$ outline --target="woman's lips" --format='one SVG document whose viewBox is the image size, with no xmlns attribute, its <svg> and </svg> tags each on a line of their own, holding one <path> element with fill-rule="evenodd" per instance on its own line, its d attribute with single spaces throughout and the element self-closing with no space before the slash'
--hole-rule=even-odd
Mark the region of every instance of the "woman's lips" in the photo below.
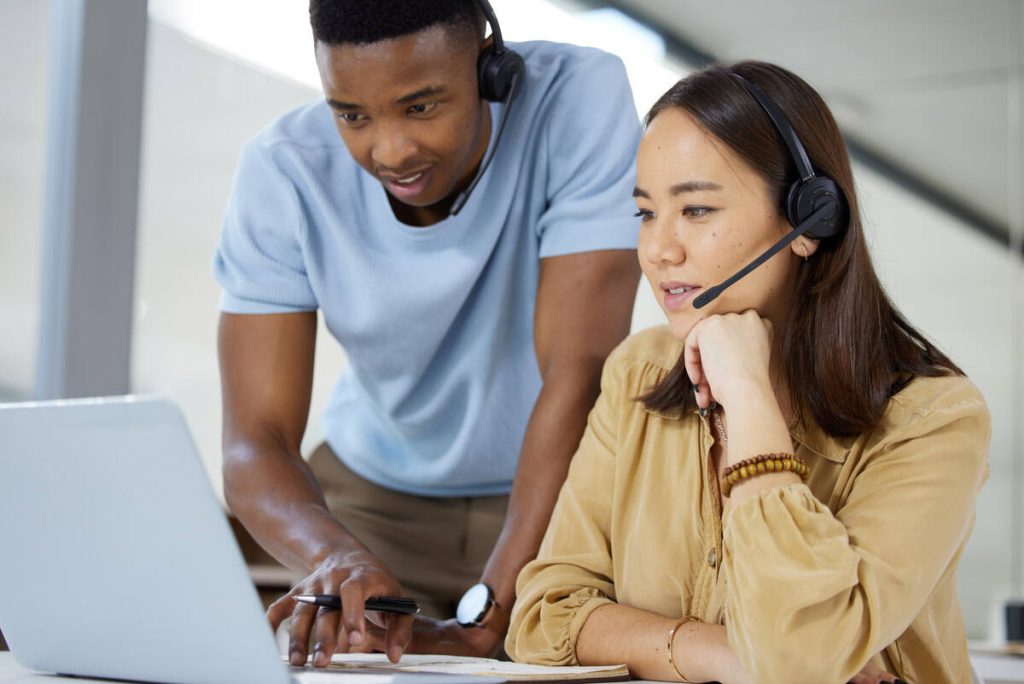
<svg viewBox="0 0 1024 684">
<path fill-rule="evenodd" d="M 688 307 L 690 302 L 701 289 L 701 287 L 693 284 L 678 282 L 674 281 L 660 284 L 660 287 L 664 293 L 663 297 L 663 301 L 665 309 L 671 312 L 678 311 Z"/>
</svg>

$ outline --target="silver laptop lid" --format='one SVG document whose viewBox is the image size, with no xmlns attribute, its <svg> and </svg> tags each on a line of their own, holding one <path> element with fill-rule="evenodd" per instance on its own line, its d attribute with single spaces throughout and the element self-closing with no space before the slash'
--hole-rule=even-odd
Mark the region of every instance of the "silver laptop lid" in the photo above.
<svg viewBox="0 0 1024 684">
<path fill-rule="evenodd" d="M 183 417 L 174 405 L 162 399 L 123 397 L 111 399 L 0 405 L 0 627 L 16 660 L 25 667 L 59 673 L 186 684 L 286 684 L 291 679 L 279 653 L 221 506 L 212 491 Z"/>
</svg>

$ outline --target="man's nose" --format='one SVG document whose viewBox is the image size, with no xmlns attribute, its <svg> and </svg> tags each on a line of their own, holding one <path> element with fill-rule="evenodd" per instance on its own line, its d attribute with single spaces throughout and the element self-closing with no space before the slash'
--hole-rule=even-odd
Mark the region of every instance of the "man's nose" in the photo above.
<svg viewBox="0 0 1024 684">
<path fill-rule="evenodd" d="M 398 126 L 389 126 L 380 128 L 374 140 L 371 155 L 376 168 L 397 172 L 403 172 L 407 164 L 416 154 L 418 145 Z"/>
</svg>

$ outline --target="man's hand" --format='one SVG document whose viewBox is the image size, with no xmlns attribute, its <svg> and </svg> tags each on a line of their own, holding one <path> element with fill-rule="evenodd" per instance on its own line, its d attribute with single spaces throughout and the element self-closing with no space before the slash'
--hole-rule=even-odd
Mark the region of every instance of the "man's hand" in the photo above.
<svg viewBox="0 0 1024 684">
<path fill-rule="evenodd" d="M 305 664 L 310 643 L 313 649 L 313 667 L 327 667 L 334 652 L 381 650 L 393 662 L 397 662 L 411 641 L 413 616 L 378 612 L 365 614 L 364 605 L 367 598 L 386 596 L 400 596 L 404 593 L 399 583 L 380 560 L 367 551 L 358 551 L 340 555 L 327 557 L 314 571 L 268 609 L 267 616 L 275 632 L 286 618 L 291 617 L 289 647 L 289 663 L 298 667 Z M 333 594 L 341 597 L 342 610 L 330 610 L 295 601 L 294 597 L 303 594 Z"/>
<path fill-rule="evenodd" d="M 411 641 L 405 651 L 409 653 L 439 654 L 493 658 L 499 654 L 504 638 L 504 630 L 487 625 L 479 627 L 473 626 L 466 627 L 459 624 L 456 619 L 438 620 L 417 615 L 412 624 Z M 383 650 L 386 646 L 387 631 L 379 625 L 371 625 L 368 629 L 368 650 Z"/>
</svg>

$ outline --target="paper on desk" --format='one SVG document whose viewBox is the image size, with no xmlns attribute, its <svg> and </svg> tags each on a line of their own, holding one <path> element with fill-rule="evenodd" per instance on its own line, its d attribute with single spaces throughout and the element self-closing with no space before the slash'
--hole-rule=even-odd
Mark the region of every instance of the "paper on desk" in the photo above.
<svg viewBox="0 0 1024 684">
<path fill-rule="evenodd" d="M 358 670 L 350 670 L 338 669 L 328 671 L 307 669 L 294 673 L 292 681 L 298 684 L 494 684 L 503 680 L 492 677 L 467 677 L 427 673 L 411 673 L 373 674 Z"/>
<path fill-rule="evenodd" d="M 330 670 L 350 670 L 430 673 L 494 677 L 511 681 L 544 681 L 565 680 L 588 681 L 608 681 L 629 679 L 629 673 L 625 665 L 601 666 L 563 666 L 555 667 L 523 664 L 492 659 L 441 655 L 423 655 L 413 654 L 403 655 L 399 663 L 390 663 L 384 654 L 335 654 L 332 658 Z"/>
</svg>

